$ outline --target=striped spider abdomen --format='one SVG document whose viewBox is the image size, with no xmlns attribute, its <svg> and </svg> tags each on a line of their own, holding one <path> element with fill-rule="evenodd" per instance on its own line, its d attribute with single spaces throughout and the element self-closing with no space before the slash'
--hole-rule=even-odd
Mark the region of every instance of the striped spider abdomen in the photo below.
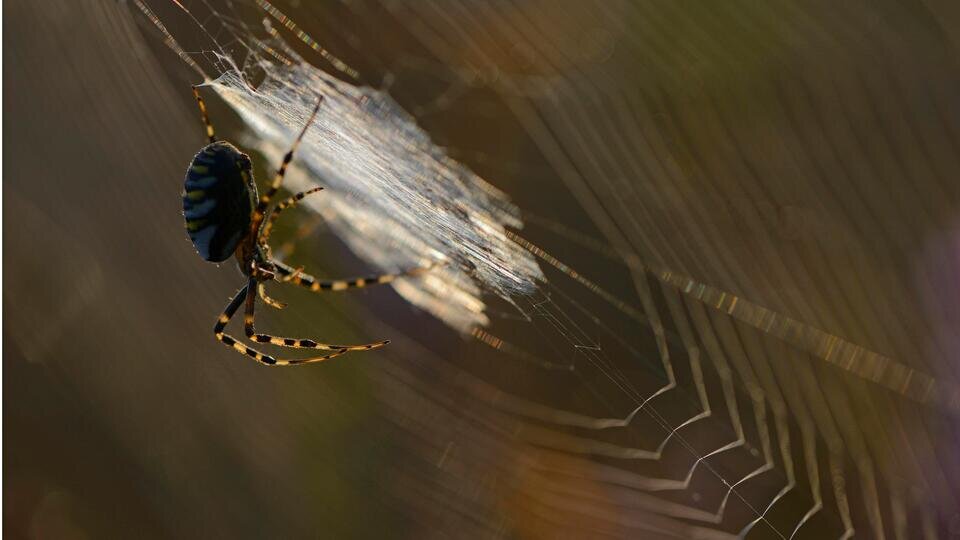
<svg viewBox="0 0 960 540">
<path fill-rule="evenodd" d="M 249 233 L 252 216 L 257 200 L 257 193 L 249 157 L 227 141 L 216 141 L 204 147 L 193 159 L 187 171 L 184 182 L 183 209 L 187 232 L 197 251 L 206 261 L 221 262 L 232 256 L 240 243 Z"/>
</svg>

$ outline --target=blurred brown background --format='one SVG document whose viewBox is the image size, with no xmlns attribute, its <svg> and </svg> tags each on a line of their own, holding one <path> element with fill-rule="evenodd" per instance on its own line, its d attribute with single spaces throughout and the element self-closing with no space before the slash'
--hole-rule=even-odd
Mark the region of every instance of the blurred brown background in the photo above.
<svg viewBox="0 0 960 540">
<path fill-rule="evenodd" d="M 4 4 L 4 534 L 29 538 L 138 537 L 722 537 L 739 532 L 770 504 L 769 524 L 753 527 L 750 538 L 787 538 L 822 493 L 822 505 L 797 537 L 842 536 L 936 537 L 959 533 L 957 405 L 948 401 L 958 385 L 960 244 L 959 9 L 951 2 L 506 2 L 277 2 L 298 24 L 362 73 L 366 84 L 388 88 L 442 147 L 510 195 L 530 217 L 525 235 L 642 314 L 640 322 L 552 269 L 538 296 L 517 301 L 538 317 L 520 322 L 505 303 L 490 298 L 495 332 L 545 362 L 577 365 L 576 374 L 550 371 L 457 335 L 384 289 L 320 298 L 296 291 L 282 294 L 292 308 L 265 316 L 263 326 L 279 333 L 351 341 L 391 338 L 389 349 L 305 369 L 264 369 L 216 343 L 209 329 L 241 279 L 230 264 L 218 269 L 197 258 L 183 231 L 179 194 L 185 164 L 204 141 L 188 87 L 195 79 L 130 2 L 10 0 Z M 510 407 L 502 391 L 559 410 L 620 419 L 664 383 L 663 355 L 675 366 L 678 389 L 652 402 L 658 417 L 640 415 L 631 430 L 597 432 L 522 419 L 529 403 Z M 667 432 L 700 412 L 694 359 L 702 360 L 713 415 L 668 444 L 662 460 L 650 465 L 584 451 L 564 436 L 652 450 Z M 777 324 L 729 315 L 622 261 L 636 259 L 772 311 Z M 365 266 L 322 230 L 304 242 L 302 259 L 332 278 L 366 272 Z M 698 469 L 687 489 L 664 492 L 628 484 L 638 476 L 682 479 L 696 459 L 734 438 L 733 411 L 743 416 L 746 444 Z M 210 42 L 173 2 L 146 2 L 189 52 L 210 49 Z M 860 347 L 838 361 L 795 336 L 795 328 L 812 328 Z M 906 371 L 890 385 L 862 374 L 867 353 L 878 353 Z M 209 105 L 220 135 L 237 140 L 244 126 L 215 98 Z M 727 491 L 716 476 L 735 482 L 762 465 L 768 453 L 775 466 L 740 485 L 724 513 L 712 518 Z M 182 1 L 213 34 L 220 28 L 204 2 Z M 615 254 L 605 259 L 577 242 L 580 233 Z M 239 17 L 256 27 L 263 12 L 239 2 Z M 935 381 L 940 395 L 916 394 L 909 381 Z M 637 396 L 619 391 L 609 373 L 622 375 Z M 577 348 L 577 341 L 604 346 L 602 358 Z M 791 477 L 797 484 L 781 499 L 775 498 Z"/>
</svg>

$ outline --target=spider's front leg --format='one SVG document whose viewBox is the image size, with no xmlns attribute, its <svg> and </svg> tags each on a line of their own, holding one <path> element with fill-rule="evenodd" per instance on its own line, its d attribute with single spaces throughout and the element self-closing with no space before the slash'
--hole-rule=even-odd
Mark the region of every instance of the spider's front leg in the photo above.
<svg viewBox="0 0 960 540">
<path fill-rule="evenodd" d="M 287 168 L 292 160 L 295 152 L 301 143 L 308 129 L 317 115 L 323 100 L 323 96 L 319 96 L 318 100 L 307 121 L 295 140 L 290 149 L 285 155 L 270 184 L 264 194 L 260 196 L 257 206 L 254 211 L 252 218 L 252 224 L 253 230 L 257 232 L 259 237 L 260 226 L 263 222 L 267 209 L 273 198 L 279 190 L 286 172 Z"/>
<path fill-rule="evenodd" d="M 251 340 L 260 343 L 268 343 L 279 346 L 297 348 L 344 352 L 353 351 L 364 351 L 379 348 L 389 343 L 388 340 L 365 344 L 351 345 L 344 345 L 320 343 L 311 339 L 294 338 L 282 337 L 257 333 L 254 326 L 255 316 L 255 295 L 251 294 L 246 297 L 246 312 L 244 318 L 246 335 Z M 250 289 L 257 286 L 256 278 L 251 277 L 248 287 Z"/>
<path fill-rule="evenodd" d="M 272 260 L 272 250 L 268 244 L 269 238 L 276 220 L 285 209 L 295 206 L 302 199 L 311 194 L 321 191 L 323 187 L 317 187 L 306 191 L 300 192 L 282 201 L 275 206 L 271 208 L 266 217 L 259 234 L 258 243 L 267 260 Z M 258 294 L 263 301 L 268 305 L 277 309 L 283 309 L 287 304 L 273 299 L 266 294 L 265 287 L 261 282 L 258 286 Z M 272 274 L 274 272 L 267 270 L 261 270 Z M 271 280 L 276 277 L 271 275 Z"/>
<path fill-rule="evenodd" d="M 262 283 L 257 283 L 257 289 L 258 295 L 264 303 L 274 308 L 279 310 L 284 309 L 287 305 L 286 303 L 276 300 L 266 294 L 265 285 Z"/>
<path fill-rule="evenodd" d="M 338 350 L 330 354 L 320 357 L 304 359 L 279 359 L 247 346 L 232 336 L 224 333 L 224 329 L 245 299 L 249 300 L 254 297 L 252 289 L 253 284 L 249 283 L 244 288 L 240 289 L 219 317 L 214 327 L 215 337 L 221 342 L 237 351 L 250 357 L 259 363 L 270 366 L 283 366 L 319 362 L 339 356 L 347 352 L 346 350 Z"/>
<path fill-rule="evenodd" d="M 312 194 L 324 189 L 321 187 L 316 187 L 305 191 L 297 193 L 279 203 L 271 209 L 266 218 L 259 236 L 259 241 L 269 252 L 270 248 L 267 245 L 273 227 L 276 221 L 284 210 L 296 206 L 299 201 Z"/>
<path fill-rule="evenodd" d="M 276 261 L 271 261 L 280 277 L 278 281 L 292 283 L 315 292 L 340 291 L 356 288 L 362 288 L 377 285 L 390 283 L 399 278 L 419 276 L 444 263 L 432 263 L 426 266 L 416 267 L 403 272 L 336 280 L 319 280 L 313 276 L 304 272 L 302 267 L 295 269 L 283 263 Z"/>
<path fill-rule="evenodd" d="M 258 255 L 255 259 L 251 261 L 249 275 L 256 280 L 257 294 L 267 305 L 276 309 L 284 309 L 286 304 L 267 296 L 264 281 L 277 280 L 277 273 L 272 264 L 263 261 L 269 261 L 270 254 L 269 247 L 262 243 L 258 244 Z"/>
</svg>

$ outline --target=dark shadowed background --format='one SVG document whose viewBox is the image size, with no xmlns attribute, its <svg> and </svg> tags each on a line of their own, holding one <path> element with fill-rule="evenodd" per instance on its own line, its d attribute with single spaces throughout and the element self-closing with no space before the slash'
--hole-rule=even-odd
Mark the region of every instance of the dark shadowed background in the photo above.
<svg viewBox="0 0 960 540">
<path fill-rule="evenodd" d="M 525 322 L 502 299 L 489 298 L 494 333 L 518 349 L 512 354 L 458 334 L 385 288 L 320 298 L 298 290 L 280 293 L 292 308 L 264 314 L 263 328 L 346 343 L 392 338 L 385 350 L 297 369 L 264 369 L 215 342 L 210 327 L 242 280 L 230 263 L 218 268 L 199 259 L 183 231 L 180 192 L 185 166 L 204 141 L 190 90 L 198 77 L 178 59 L 132 1 L 8 0 L 3 7 L 4 533 L 13 538 L 156 537 L 497 537 L 726 538 L 764 514 L 750 538 L 870 536 L 934 537 L 960 534 L 958 434 L 960 359 L 960 7 L 949 1 L 880 2 L 515 2 L 277 1 L 276 6 L 362 74 L 362 83 L 387 89 L 449 153 L 511 196 L 526 215 L 525 236 L 605 290 L 600 294 L 544 263 L 548 284 L 519 303 L 538 315 Z M 325 278 L 363 274 L 371 270 L 322 228 L 302 242 L 300 257 Z M 590 430 L 537 410 L 622 418 L 664 384 L 664 356 L 674 365 L 677 388 L 656 398 L 629 430 Z M 210 40 L 173 1 L 144 1 L 197 61 L 209 61 Z M 651 464 L 610 448 L 653 448 L 703 409 L 700 388 L 711 398 L 711 415 L 684 428 Z M 220 135 L 237 141 L 247 132 L 237 116 L 211 93 L 208 102 Z M 180 0 L 221 44 L 231 41 L 206 2 Z M 255 28 L 263 15 L 254 3 L 236 1 L 238 18 Z M 693 465 L 739 435 L 743 443 L 694 470 Z M 284 34 L 308 61 L 330 68 L 289 32 Z M 276 235 L 287 240 L 307 212 L 297 211 Z M 681 480 L 694 471 L 681 488 L 640 481 L 651 478 Z M 543 366 L 576 364 L 576 375 Z M 261 180 L 270 165 L 254 154 Z M 738 488 L 720 512 L 731 483 Z"/>
</svg>

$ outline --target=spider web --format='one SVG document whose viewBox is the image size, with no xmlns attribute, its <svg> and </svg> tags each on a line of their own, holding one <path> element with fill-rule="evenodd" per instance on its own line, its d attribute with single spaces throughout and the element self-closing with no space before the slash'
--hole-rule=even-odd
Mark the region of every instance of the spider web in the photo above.
<svg viewBox="0 0 960 540">
<path fill-rule="evenodd" d="M 960 402 L 955 370 L 941 360 L 959 350 L 950 333 L 941 332 L 913 297 L 942 286 L 945 298 L 956 298 L 956 287 L 929 270 L 904 268 L 912 233 L 875 217 L 884 211 L 921 217 L 943 230 L 956 215 L 956 192 L 938 171 L 920 171 L 932 196 L 899 187 L 899 203 L 870 194 L 870 150 L 861 132 L 889 127 L 843 99 L 871 82 L 857 63 L 869 46 L 794 5 L 779 5 L 797 21 L 778 28 L 767 11 L 714 6 L 697 13 L 654 3 L 574 3 L 548 9 L 534 4 L 410 3 L 361 7 L 406 28 L 431 57 L 403 56 L 394 66 L 444 73 L 445 87 L 434 100 L 416 108 L 419 117 L 451 113 L 459 97 L 477 88 L 492 90 L 513 114 L 550 166 L 550 189 L 566 188 L 604 241 L 566 225 L 565 214 L 529 210 L 452 158 L 384 91 L 359 84 L 360 73 L 335 56 L 276 6 L 264 0 L 242 3 L 173 2 L 208 37 L 203 53 L 187 53 L 145 2 L 133 2 L 163 39 L 251 128 L 249 144 L 277 160 L 322 95 L 323 110 L 305 139 L 285 186 L 296 191 L 323 184 L 325 195 L 304 201 L 356 255 L 385 272 L 438 261 L 447 263 L 423 279 L 399 281 L 394 290 L 458 332 L 499 350 L 510 363 L 451 362 L 420 345 L 415 365 L 383 367 L 384 398 L 417 452 L 436 456 L 437 467 L 449 472 L 433 492 L 408 477 L 397 493 L 449 531 L 550 537 L 560 534 L 702 538 L 851 536 L 855 531 L 875 535 L 936 537 L 955 525 L 957 459 L 941 441 L 954 437 Z M 852 79 L 830 72 L 831 88 L 818 87 L 819 77 L 778 72 L 771 59 L 789 59 L 801 67 L 838 41 L 852 46 L 830 69 L 856 68 Z M 710 45 L 724 26 L 769 37 L 769 51 L 753 51 L 745 39 L 716 50 Z M 781 137 L 762 122 L 742 127 L 730 119 L 753 106 L 789 129 Z M 944 161 L 955 139 L 935 130 L 916 139 L 950 141 L 918 152 Z M 913 86 L 903 108 L 912 112 L 931 90 Z M 821 109 L 852 118 L 845 127 L 821 123 Z M 726 77 L 732 71 L 749 80 L 773 72 L 759 89 Z M 878 71 L 907 86 L 909 78 L 883 64 Z M 870 237 L 875 229 L 895 239 L 889 249 Z M 503 160 L 474 153 L 466 157 L 507 168 Z M 766 158 L 742 155 L 759 140 Z M 901 284 L 912 274 L 923 283 L 914 289 Z M 892 165 L 909 168 L 910 155 Z M 603 285 L 584 269 L 604 275 Z"/>
</svg>

